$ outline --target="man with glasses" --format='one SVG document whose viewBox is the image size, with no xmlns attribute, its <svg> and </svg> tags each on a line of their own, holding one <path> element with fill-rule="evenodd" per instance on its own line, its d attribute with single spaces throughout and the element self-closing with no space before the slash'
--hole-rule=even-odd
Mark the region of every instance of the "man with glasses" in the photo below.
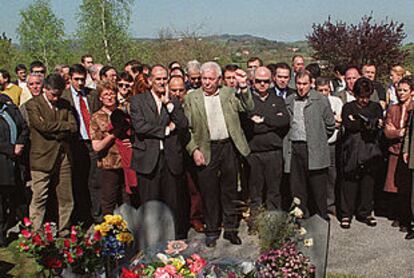
<svg viewBox="0 0 414 278">
<path fill-rule="evenodd" d="M 65 87 L 65 81 L 59 74 L 51 74 L 46 78 L 44 83 L 43 94 L 28 101 L 27 108 L 30 124 L 30 137 L 31 141 L 30 158 L 30 164 L 32 180 L 32 185 L 31 187 L 33 194 L 30 206 L 30 217 L 33 221 L 33 225 L 35 230 L 40 229 L 45 216 L 49 192 L 51 190 L 56 194 L 59 220 L 58 225 L 59 236 L 64 236 L 69 234 L 70 218 L 74 204 L 72 192 L 71 173 L 71 168 L 68 157 L 70 152 L 69 139 L 77 132 L 77 126 L 75 118 L 72 114 L 70 104 L 65 100 L 61 98 L 62 93 Z"/>
<path fill-rule="evenodd" d="M 91 209 L 93 221 L 100 222 L 100 191 L 99 184 L 97 180 L 97 155 L 92 148 L 90 136 L 90 120 L 93 113 L 100 109 L 101 104 L 95 91 L 85 87 L 87 71 L 81 64 L 74 64 L 70 70 L 70 78 L 71 84 L 70 89 L 64 91 L 62 97 L 70 102 L 73 112 L 78 124 L 78 135 L 71 140 L 72 148 L 77 151 L 73 153 L 73 183 L 75 202 L 75 210 L 73 216 L 75 222 L 80 221 L 86 225 L 90 224 L 91 218 L 89 213 Z"/>
<path fill-rule="evenodd" d="M 46 67 L 42 62 L 38 61 L 34 61 L 29 65 L 30 73 L 35 74 L 41 75 L 42 79 L 45 78 L 46 71 Z"/>
<path fill-rule="evenodd" d="M 283 156 L 282 152 L 283 138 L 287 133 L 289 126 L 289 115 L 283 99 L 275 94 L 269 89 L 271 81 L 271 73 L 269 69 L 265 67 L 260 67 L 256 69 L 253 82 L 254 86 L 253 98 L 254 102 L 254 110 L 249 113 L 249 121 L 245 131 L 247 139 L 251 152 L 247 159 L 250 166 L 249 187 L 251 201 L 250 205 L 251 211 L 251 215 L 249 221 L 249 233 L 254 233 L 255 228 L 253 224 L 255 219 L 259 212 L 260 208 L 264 206 L 268 210 L 272 210 L 281 209 L 281 200 L 280 187 L 283 170 Z"/>
<path fill-rule="evenodd" d="M 176 239 L 186 239 L 189 225 L 188 221 L 182 217 L 182 209 L 183 204 L 180 200 L 181 184 L 183 172 L 183 146 L 178 136 L 188 128 L 188 123 L 178 99 L 174 97 L 169 98 L 167 90 L 168 77 L 166 68 L 161 65 L 155 65 L 152 69 L 148 80 L 151 86 L 151 90 L 136 95 L 131 98 L 131 117 L 135 135 L 135 140 L 133 144 L 133 155 L 131 166 L 137 173 L 139 197 L 142 203 L 152 200 L 157 200 L 162 201 L 168 205 L 174 215 L 175 223 Z"/>
</svg>

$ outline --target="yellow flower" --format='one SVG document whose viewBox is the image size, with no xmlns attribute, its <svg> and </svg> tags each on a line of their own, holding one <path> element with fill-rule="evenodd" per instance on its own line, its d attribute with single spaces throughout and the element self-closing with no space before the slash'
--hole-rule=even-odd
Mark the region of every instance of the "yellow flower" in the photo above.
<svg viewBox="0 0 414 278">
<path fill-rule="evenodd" d="M 303 218 L 303 214 L 304 215 L 302 210 L 300 208 L 296 207 L 289 213 L 292 215 L 297 218 Z"/>
<path fill-rule="evenodd" d="M 299 231 L 299 235 L 303 236 L 304 235 L 308 232 L 307 231 L 305 228 L 301 227 Z"/>
<path fill-rule="evenodd" d="M 133 235 L 132 237 L 131 233 L 127 232 L 122 232 L 120 233 L 116 236 L 117 240 L 123 243 L 129 243 L 133 241 Z"/>
<path fill-rule="evenodd" d="M 304 245 L 305 247 L 309 247 L 313 246 L 313 238 L 308 238 L 310 239 L 305 239 L 304 241 Z"/>
<path fill-rule="evenodd" d="M 170 260 L 172 265 L 178 270 L 180 270 L 185 263 L 185 261 L 182 256 L 180 256 L 176 258 L 172 258 L 168 259 Z"/>
<path fill-rule="evenodd" d="M 111 227 L 112 226 L 108 225 L 105 221 L 104 223 L 99 224 L 101 225 L 96 225 L 94 229 L 95 231 L 99 231 L 102 236 L 106 236 L 109 231 L 110 231 Z"/>
</svg>

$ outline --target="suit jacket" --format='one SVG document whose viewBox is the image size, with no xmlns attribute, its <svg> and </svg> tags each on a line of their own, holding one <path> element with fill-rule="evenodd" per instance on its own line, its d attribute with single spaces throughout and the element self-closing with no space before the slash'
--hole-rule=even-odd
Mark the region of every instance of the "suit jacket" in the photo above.
<svg viewBox="0 0 414 278">
<path fill-rule="evenodd" d="M 306 142 L 307 140 L 309 170 L 316 170 L 329 167 L 330 163 L 330 155 L 328 143 L 328 139 L 333 133 L 335 129 L 335 119 L 327 97 L 323 96 L 312 89 L 309 93 L 307 103 L 304 108 L 304 112 L 306 135 Z M 285 172 L 290 174 L 291 152 L 291 144 L 290 135 L 291 129 L 288 134 L 284 139 L 284 143 L 283 150 L 285 162 Z M 286 100 L 287 110 L 289 111 L 291 123 L 292 125 L 293 118 L 294 106 L 296 95 L 291 95 Z"/>
<path fill-rule="evenodd" d="M 250 90 L 244 93 L 236 94 L 235 90 L 227 87 L 222 87 L 219 92 L 220 100 L 224 117 L 229 135 L 238 150 L 243 156 L 247 156 L 250 152 L 250 150 L 241 126 L 239 117 L 239 113 L 244 112 L 249 112 L 253 110 L 254 104 Z M 195 149 L 199 149 L 203 153 L 206 164 L 209 164 L 211 158 L 210 147 L 210 137 L 204 101 L 204 93 L 201 87 L 186 96 L 184 102 L 184 110 L 189 122 L 189 126 L 191 138 L 186 148 L 191 156 Z"/>
<path fill-rule="evenodd" d="M 188 121 L 184 114 L 181 104 L 176 98 L 171 98 L 174 105 L 174 109 L 169 114 L 166 107 L 162 105 L 160 115 L 158 112 L 155 100 L 151 92 L 147 92 L 133 96 L 130 100 L 131 104 L 130 108 L 132 123 L 134 131 L 135 139 L 133 143 L 133 155 L 131 164 L 131 168 L 140 174 L 149 174 L 153 172 L 157 165 L 160 153 L 160 139 L 163 143 L 164 152 L 167 165 L 174 175 L 180 175 L 183 171 L 183 145 L 181 144 L 180 137 L 181 132 L 188 128 Z M 166 135 L 166 128 L 171 121 L 176 125 L 175 129 L 168 135 Z"/>
<path fill-rule="evenodd" d="M 56 104 L 57 111 L 52 110 L 42 94 L 28 101 L 26 107 L 30 123 L 30 137 L 31 141 L 30 160 L 31 170 L 47 172 L 51 172 L 57 161 L 58 156 L 64 148 L 68 148 L 66 143 L 70 137 L 76 134 L 77 126 L 75 118 L 71 112 L 71 107 L 68 101 L 61 99 Z"/>
<path fill-rule="evenodd" d="M 287 87 L 287 90 L 286 97 L 284 100 L 288 99 L 286 98 L 288 97 L 293 94 L 296 94 L 296 90 L 289 87 Z M 277 95 L 276 92 L 276 84 L 275 87 L 271 88 L 268 89 L 268 92 L 273 94 Z"/>
<path fill-rule="evenodd" d="M 96 112 L 102 107 L 102 103 L 100 102 L 99 97 L 96 91 L 86 87 L 84 88 L 87 99 L 90 115 L 92 118 L 92 115 Z M 64 91 L 61 98 L 67 100 L 71 106 L 71 110 L 77 122 L 78 127 L 78 131 L 79 131 L 80 125 L 79 118 L 79 114 L 77 111 L 75 105 L 74 107 L 74 102 L 71 90 L 70 89 Z"/>
</svg>

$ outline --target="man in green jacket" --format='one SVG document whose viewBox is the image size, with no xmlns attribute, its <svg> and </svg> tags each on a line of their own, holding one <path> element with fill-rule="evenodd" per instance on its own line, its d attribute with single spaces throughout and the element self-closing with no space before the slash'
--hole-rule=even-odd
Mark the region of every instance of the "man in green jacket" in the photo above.
<svg viewBox="0 0 414 278">
<path fill-rule="evenodd" d="M 239 68 L 236 72 L 236 76 L 239 86 L 239 91 L 225 87 L 219 88 L 221 77 L 221 68 L 216 62 L 207 62 L 201 66 L 202 87 L 187 95 L 184 102 L 184 109 L 189 122 L 191 138 L 186 148 L 196 164 L 201 196 L 205 207 L 204 212 L 206 227 L 206 246 L 214 247 L 220 234 L 220 227 L 223 217 L 224 233 L 224 238 L 228 240 L 233 244 L 241 244 L 241 239 L 237 236 L 238 224 L 238 218 L 236 205 L 237 193 L 237 152 L 246 157 L 250 152 L 246 139 L 240 124 L 239 113 L 251 111 L 254 105 L 250 91 L 247 86 L 247 74 Z"/>
</svg>

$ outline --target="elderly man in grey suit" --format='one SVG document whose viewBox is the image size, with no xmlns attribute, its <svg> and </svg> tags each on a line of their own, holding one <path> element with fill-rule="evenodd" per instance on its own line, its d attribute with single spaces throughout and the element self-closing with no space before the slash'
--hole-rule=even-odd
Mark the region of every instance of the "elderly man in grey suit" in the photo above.
<svg viewBox="0 0 414 278">
<path fill-rule="evenodd" d="M 304 211 L 306 216 L 310 215 L 308 203 L 310 201 L 308 196 L 312 196 L 316 207 L 314 212 L 327 220 L 327 192 L 328 168 L 330 165 L 330 155 L 328 143 L 328 139 L 333 133 L 335 129 L 335 119 L 327 98 L 323 96 L 311 89 L 311 77 L 309 71 L 299 71 L 296 76 L 296 80 L 297 94 L 289 96 L 286 100 L 287 108 L 290 114 L 290 129 L 288 134 L 284 139 L 284 145 L 283 149 L 285 161 L 285 172 L 290 174 L 290 181 L 292 196 L 301 199 L 301 207 Z"/>
<path fill-rule="evenodd" d="M 254 106 L 251 94 L 247 86 L 247 74 L 240 69 L 236 71 L 239 87 L 238 91 L 225 87 L 219 88 L 221 77 L 221 70 L 218 64 L 214 62 L 206 62 L 201 68 L 202 87 L 187 95 L 184 102 L 184 110 L 189 122 L 191 138 L 187 146 L 187 150 L 193 158 L 197 168 L 200 190 L 204 206 L 204 212 L 206 227 L 206 246 L 214 247 L 220 234 L 220 227 L 223 214 L 224 238 L 235 244 L 241 244 L 241 239 L 237 236 L 238 224 L 238 216 L 236 207 L 237 191 L 237 152 L 246 157 L 250 152 L 245 136 L 240 125 L 239 112 L 247 112 L 252 110 Z"/>
</svg>

